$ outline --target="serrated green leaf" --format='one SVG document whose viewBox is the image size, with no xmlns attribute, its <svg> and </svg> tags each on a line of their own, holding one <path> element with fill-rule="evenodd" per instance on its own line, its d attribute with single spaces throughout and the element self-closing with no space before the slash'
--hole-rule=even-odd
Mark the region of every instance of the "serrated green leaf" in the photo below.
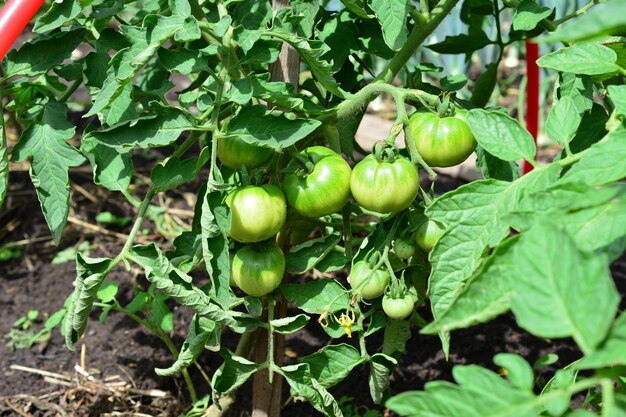
<svg viewBox="0 0 626 417">
<path fill-rule="evenodd" d="M 332 234 L 327 236 L 309 240 L 300 245 L 293 247 L 286 257 L 287 267 L 287 271 L 294 274 L 302 274 L 312 269 L 329 254 L 332 249 L 339 243 L 340 239 L 339 234 Z"/>
<path fill-rule="evenodd" d="M 583 352 L 589 353 L 603 340 L 607 333 L 617 309 L 619 297 L 608 271 L 608 261 L 605 257 L 582 252 L 576 247 L 572 238 L 561 230 L 544 222 L 538 222 L 529 230 L 524 232 L 514 250 L 516 261 L 512 309 L 520 326 L 539 337 L 555 338 L 572 336 Z M 539 308 L 546 305 L 553 306 L 549 309 Z M 595 301 L 590 302 L 590 293 Z"/>
<path fill-rule="evenodd" d="M 565 40 L 570 42 L 585 40 L 606 35 L 616 35 L 624 32 L 626 28 L 626 23 L 623 18 L 626 14 L 626 4 L 620 0 L 614 0 L 597 4 L 585 13 L 572 20 L 559 25 L 556 31 L 546 38 L 547 41 L 554 42 Z"/>
<path fill-rule="evenodd" d="M 591 109 L 593 104 L 593 82 L 590 76 L 578 75 L 570 73 L 561 73 L 559 76 L 559 89 L 558 87 L 559 98 L 570 97 L 574 102 L 579 113 L 583 113 L 586 111 Z"/>
<path fill-rule="evenodd" d="M 383 399 L 388 391 L 390 383 L 389 378 L 392 372 L 397 367 L 397 361 L 392 357 L 381 353 L 372 354 L 370 365 L 370 374 L 368 379 L 369 383 L 370 393 L 372 399 L 375 404 L 381 404 Z"/>
<path fill-rule="evenodd" d="M 495 111 L 488 111 L 480 109 L 474 109 L 469 112 L 467 117 L 472 131 L 479 145 L 491 154 L 505 161 L 514 161 L 522 158 L 528 160 L 533 160 L 536 153 L 536 147 L 532 137 L 529 132 L 520 125 L 518 121 L 501 112 Z"/>
<path fill-rule="evenodd" d="M 77 17 L 81 13 L 82 9 L 81 3 L 76 0 L 63 0 L 61 1 L 54 1 L 48 10 L 40 17 L 36 20 L 33 30 L 36 33 L 43 33 L 51 31 L 60 27 L 66 23 L 71 21 Z"/>
<path fill-rule="evenodd" d="M 613 103 L 618 114 L 621 114 L 622 116 L 626 116 L 626 85 L 609 85 L 608 88 L 610 98 Z"/>
<path fill-rule="evenodd" d="M 606 339 L 595 351 L 581 359 L 575 366 L 578 369 L 594 369 L 615 366 L 622 366 L 626 365 L 626 314 L 621 314 L 613 324 Z"/>
<path fill-rule="evenodd" d="M 510 182 L 518 179 L 521 175 L 517 162 L 513 161 L 504 161 L 492 155 L 479 146 L 477 146 L 475 151 L 477 156 L 476 163 L 476 167 L 482 174 L 485 179 L 493 179 Z"/>
<path fill-rule="evenodd" d="M 485 32 L 480 29 L 471 26 L 469 33 L 445 37 L 444 41 L 426 46 L 436 52 L 443 54 L 454 54 L 469 53 L 483 48 L 491 43 L 491 41 L 485 33 Z"/>
<path fill-rule="evenodd" d="M 459 90 L 465 86 L 468 82 L 467 77 L 463 74 L 456 74 L 452 75 L 448 75 L 440 79 L 442 89 L 446 91 L 455 91 Z"/>
<path fill-rule="evenodd" d="M 117 282 L 109 280 L 104 280 L 100 286 L 97 292 L 97 297 L 101 302 L 105 303 L 109 303 L 114 300 L 119 288 Z"/>
<path fill-rule="evenodd" d="M 171 376 L 178 373 L 192 365 L 204 350 L 205 346 L 212 334 L 216 329 L 215 323 L 209 320 L 195 316 L 189 327 L 189 333 L 186 338 L 175 362 L 169 368 L 156 368 L 155 373 L 160 376 Z"/>
<path fill-rule="evenodd" d="M 540 57 L 537 61 L 537 65 L 557 71 L 564 72 L 587 75 L 597 75 L 613 73 L 620 71 L 621 67 L 616 64 L 617 56 L 613 50 L 605 46 L 594 43 L 577 43 L 572 46 L 560 49 L 556 51 Z"/>
<path fill-rule="evenodd" d="M 195 51 L 187 49 L 179 49 L 173 50 L 161 48 L 158 51 L 159 62 L 167 69 L 173 72 L 183 74 L 189 74 L 202 71 L 209 66 L 209 61 L 207 57 L 198 51 Z"/>
<path fill-rule="evenodd" d="M 540 21 L 551 15 L 551 9 L 539 5 L 533 0 L 523 0 L 516 9 L 513 19 L 513 29 L 520 31 L 530 31 L 534 29 Z"/>
<path fill-rule="evenodd" d="M 287 366 L 282 368 L 282 373 L 289 385 L 293 396 L 297 398 L 302 398 L 310 402 L 313 407 L 328 417 L 343 417 L 343 414 L 338 404 L 328 391 L 315 379 L 312 376 L 308 364 L 301 363 L 297 365 Z"/>
<path fill-rule="evenodd" d="M 246 382 L 249 377 L 257 371 L 261 369 L 261 365 L 257 364 L 239 356 L 237 356 L 227 349 L 222 349 L 220 353 L 224 359 L 224 363 L 216 372 L 212 380 L 213 394 L 214 403 L 217 402 L 221 396 L 226 395 L 233 391 Z"/>
<path fill-rule="evenodd" d="M 151 173 L 152 186 L 155 192 L 161 192 L 175 188 L 196 178 L 198 174 L 209 158 L 209 150 L 206 146 L 200 153 L 198 157 L 189 158 L 184 160 L 171 158 L 164 162 L 157 163 Z"/>
<path fill-rule="evenodd" d="M 396 353 L 403 353 L 406 349 L 406 343 L 411 339 L 410 322 L 406 320 L 398 320 L 388 319 L 385 328 L 383 346 L 383 353 L 386 355 L 392 355 Z"/>
<path fill-rule="evenodd" d="M 81 28 L 65 32 L 58 32 L 49 36 L 38 37 L 26 43 L 18 50 L 14 50 L 8 53 L 4 64 L 5 76 L 0 79 L 7 79 L 17 75 L 28 76 L 35 76 L 40 75 L 46 72 L 52 67 L 64 61 L 84 39 L 85 30 Z"/>
<path fill-rule="evenodd" d="M 127 192 L 129 186 L 132 178 L 133 168 L 131 152 L 119 153 L 116 149 L 100 144 L 89 138 L 89 136 L 84 136 L 81 142 L 81 151 L 85 154 L 93 168 L 94 173 L 93 178 L 95 184 L 106 188 L 112 191 L 116 191 Z"/>
<path fill-rule="evenodd" d="M 295 332 L 306 326 L 310 318 L 303 314 L 298 314 L 300 315 L 285 318 L 275 319 L 271 321 L 272 329 L 275 332 L 281 334 L 290 334 Z"/>
<path fill-rule="evenodd" d="M 322 124 L 319 120 L 299 119 L 289 119 L 282 115 L 274 115 L 267 113 L 265 107 L 256 105 L 245 107 L 228 123 L 225 134 L 237 136 L 244 141 L 251 144 L 264 146 L 276 149 L 286 148 L 293 145 L 313 132 Z"/>
<path fill-rule="evenodd" d="M 64 227 L 66 223 L 69 210 L 69 168 L 81 165 L 85 160 L 78 150 L 66 142 L 74 136 L 75 128 L 67 119 L 67 106 L 50 100 L 43 108 L 40 114 L 23 133 L 19 141 L 12 150 L 12 161 L 21 161 L 29 159 L 31 164 L 30 175 L 38 196 L 47 224 L 51 231 L 54 241 L 58 244 Z"/>
<path fill-rule="evenodd" d="M 391 49 L 396 51 L 400 49 L 406 42 L 408 34 L 408 30 L 406 24 L 407 17 L 410 5 L 408 0 L 368 0 L 369 5 L 374 12 L 379 22 L 382 29 L 385 42 Z"/>
</svg>

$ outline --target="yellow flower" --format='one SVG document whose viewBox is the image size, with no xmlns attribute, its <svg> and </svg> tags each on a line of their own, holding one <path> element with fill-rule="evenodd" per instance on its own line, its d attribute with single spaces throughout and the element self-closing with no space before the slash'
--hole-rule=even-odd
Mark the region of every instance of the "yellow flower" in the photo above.
<svg viewBox="0 0 626 417">
<path fill-rule="evenodd" d="M 356 318 L 353 310 L 348 311 L 350 312 L 343 312 L 339 318 L 333 314 L 334 319 L 339 325 L 343 327 L 346 334 L 351 339 L 352 330 L 352 326 L 355 322 Z"/>
</svg>

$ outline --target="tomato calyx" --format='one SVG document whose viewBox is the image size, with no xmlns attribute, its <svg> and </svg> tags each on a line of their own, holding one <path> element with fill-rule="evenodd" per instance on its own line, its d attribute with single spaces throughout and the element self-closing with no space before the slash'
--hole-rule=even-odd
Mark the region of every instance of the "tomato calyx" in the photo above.
<svg viewBox="0 0 626 417">
<path fill-rule="evenodd" d="M 290 151 L 292 157 L 298 166 L 295 171 L 295 174 L 302 178 L 306 178 L 309 174 L 313 172 L 315 164 L 311 157 L 310 157 L 306 151 L 303 153 L 299 152 L 293 147 Z"/>
<path fill-rule="evenodd" d="M 454 116 L 455 112 L 455 108 L 453 104 L 451 103 L 449 94 L 445 94 L 443 98 L 439 106 L 438 105 L 437 114 L 442 118 L 447 117 Z"/>
<path fill-rule="evenodd" d="M 390 145 L 390 144 L 384 141 L 375 142 L 372 152 L 377 162 L 381 163 L 382 162 L 393 163 L 398 158 L 399 152 L 398 148 L 394 145 Z"/>
</svg>

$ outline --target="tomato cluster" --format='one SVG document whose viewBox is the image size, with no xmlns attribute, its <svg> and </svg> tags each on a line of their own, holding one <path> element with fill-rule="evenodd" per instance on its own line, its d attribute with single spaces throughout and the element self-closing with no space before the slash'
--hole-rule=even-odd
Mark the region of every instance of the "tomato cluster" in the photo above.
<svg viewBox="0 0 626 417">
<path fill-rule="evenodd" d="M 282 171 L 284 175 L 281 188 L 272 184 L 243 186 L 229 193 L 225 201 L 231 212 L 231 224 L 227 233 L 234 240 L 245 244 L 232 257 L 232 283 L 251 296 L 264 296 L 275 290 L 281 284 L 286 265 L 285 253 L 276 243 L 276 238 L 287 220 L 288 208 L 297 215 L 290 223 L 303 222 L 308 226 L 301 236 L 297 237 L 298 227 L 289 241 L 300 243 L 306 240 L 315 226 L 315 219 L 336 213 L 344 207 L 351 196 L 366 211 L 378 215 L 401 212 L 416 202 L 419 189 L 419 178 L 417 169 L 411 161 L 400 155 L 396 147 L 382 144 L 352 168 L 339 154 L 324 146 L 312 146 L 292 155 L 292 159 Z M 457 110 L 454 116 L 445 117 L 425 111 L 419 111 L 410 116 L 409 125 L 416 148 L 426 163 L 432 166 L 448 166 L 460 163 L 472 152 L 476 144 L 466 121 L 464 111 Z M 417 292 L 413 286 L 406 287 L 403 279 L 398 280 L 386 264 L 371 259 L 354 262 L 348 280 L 355 294 L 366 301 L 382 297 L 382 308 L 391 319 L 404 319 L 411 314 L 417 301 Z M 241 172 L 246 178 L 250 170 L 263 165 L 275 154 L 273 149 L 247 143 L 240 138 L 228 137 L 218 139 L 218 156 L 223 165 Z M 416 248 L 424 259 L 444 232 L 444 226 L 424 218 L 409 233 L 403 232 L 393 240 L 393 254 L 404 261 L 416 257 Z"/>
</svg>

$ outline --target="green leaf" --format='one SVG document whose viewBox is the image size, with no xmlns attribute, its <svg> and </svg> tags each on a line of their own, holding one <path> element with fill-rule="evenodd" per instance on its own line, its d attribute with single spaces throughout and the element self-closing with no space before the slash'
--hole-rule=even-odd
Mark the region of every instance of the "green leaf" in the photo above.
<svg viewBox="0 0 626 417">
<path fill-rule="evenodd" d="M 83 153 L 88 159 L 94 170 L 94 183 L 113 191 L 117 191 L 126 192 L 131 182 L 133 171 L 133 166 L 130 151 L 125 153 L 120 153 L 114 148 L 100 144 L 93 140 L 88 136 L 83 136 L 81 143 L 80 148 Z"/>
<path fill-rule="evenodd" d="M 389 389 L 389 378 L 392 372 L 397 367 L 397 361 L 392 357 L 382 353 L 377 353 L 371 356 L 369 382 L 370 394 L 374 403 L 377 404 L 381 404 Z"/>
<path fill-rule="evenodd" d="M 622 116 L 626 116 L 626 85 L 609 85 L 608 88 L 610 98 L 613 103 L 618 114 L 621 114 Z"/>
<path fill-rule="evenodd" d="M 115 225 L 119 227 L 124 227 L 130 223 L 132 219 L 128 216 L 119 217 L 110 212 L 101 212 L 95 217 L 96 221 L 100 223 L 111 224 Z"/>
<path fill-rule="evenodd" d="M 291 392 L 294 397 L 307 400 L 316 409 L 328 417 L 343 417 L 343 414 L 336 401 L 331 395 L 316 379 L 312 377 L 308 364 L 304 363 L 299 363 L 301 364 L 288 366 L 282 368 L 282 373 L 291 388 Z"/>
<path fill-rule="evenodd" d="M 134 297 L 131 301 L 125 308 L 129 313 L 135 313 L 142 309 L 145 306 L 149 299 L 148 294 L 140 290 L 136 290 L 136 293 Z"/>
<path fill-rule="evenodd" d="M 349 375 L 354 368 L 364 361 L 357 349 L 347 344 L 339 344 L 337 345 L 330 345 L 323 348 L 317 352 L 303 358 L 301 361 L 309 365 L 311 376 L 315 379 L 325 388 L 329 388 L 340 382 Z"/>
<path fill-rule="evenodd" d="M 230 228 L 231 218 L 231 211 L 224 202 L 224 193 L 208 189 L 202 200 L 200 224 L 202 241 L 202 251 L 207 272 L 211 280 L 210 293 L 223 308 L 228 308 L 234 296 L 230 288 L 231 262 L 229 252 L 229 242 L 226 233 Z"/>
<path fill-rule="evenodd" d="M 391 49 L 397 51 L 407 42 L 408 31 L 406 23 L 410 5 L 408 0 L 368 0 L 369 5 L 374 12 L 382 29 L 384 41 Z"/>
<path fill-rule="evenodd" d="M 168 70 L 175 73 L 186 74 L 196 73 L 202 71 L 209 66 L 209 59 L 198 51 L 195 51 L 187 49 L 178 49 L 174 50 L 161 48 L 158 51 L 159 62 Z"/>
<path fill-rule="evenodd" d="M 26 43 L 18 50 L 14 50 L 8 53 L 5 62 L 5 75 L 2 79 L 7 79 L 17 75 L 28 76 L 35 76 L 43 74 L 56 65 L 61 63 L 70 56 L 73 51 L 84 39 L 85 30 L 83 28 L 65 32 L 58 32 L 49 36 L 38 37 Z"/>
<path fill-rule="evenodd" d="M 564 72 L 587 75 L 598 75 L 618 72 L 622 68 L 616 64 L 617 58 L 616 52 L 605 46 L 594 43 L 577 43 L 572 46 L 560 49 L 556 51 L 543 56 L 537 60 L 537 65 L 557 71 Z"/>
<path fill-rule="evenodd" d="M 249 102 L 252 97 L 258 98 L 281 108 L 305 111 L 310 113 L 323 111 L 323 108 L 313 102 L 305 96 L 294 92 L 294 86 L 288 83 L 282 82 L 269 82 L 269 74 L 262 74 L 233 81 L 231 85 L 230 99 L 239 104 L 245 104 Z"/>
<path fill-rule="evenodd" d="M 236 355 L 227 349 L 222 349 L 220 353 L 224 359 L 224 363 L 216 372 L 212 380 L 213 394 L 214 403 L 218 403 L 219 398 L 232 392 L 245 383 L 252 374 L 261 369 L 261 365 L 255 363 L 250 361 L 245 358 Z"/>
<path fill-rule="evenodd" d="M 622 366 L 626 365 L 626 314 L 621 314 L 613 324 L 606 339 L 595 351 L 581 359 L 575 366 L 578 369 L 593 369 L 616 366 Z"/>
<path fill-rule="evenodd" d="M 286 257 L 286 268 L 289 273 L 298 274 L 304 274 L 312 269 L 334 249 L 341 239 L 338 232 L 330 235 L 310 240 L 292 248 Z"/>
<path fill-rule="evenodd" d="M 340 12 L 325 22 L 324 26 L 317 35 L 318 39 L 322 41 L 329 46 L 329 50 L 324 54 L 324 59 L 332 63 L 332 72 L 335 73 L 340 70 L 352 52 L 359 50 L 358 35 L 358 31 L 352 16 L 348 11 L 345 10 Z"/>
<path fill-rule="evenodd" d="M 68 172 L 70 167 L 80 166 L 86 160 L 77 149 L 65 142 L 74 136 L 75 128 L 67 119 L 67 106 L 50 100 L 43 108 L 39 115 L 23 133 L 19 141 L 12 150 L 12 161 L 22 161 L 29 158 L 31 166 L 30 173 L 33 184 L 35 188 L 47 223 L 52 233 L 54 241 L 58 244 L 64 227 L 66 223 L 69 210 L 70 189 Z"/>
<path fill-rule="evenodd" d="M 482 174 L 485 179 L 494 179 L 511 182 L 517 179 L 521 176 L 520 170 L 516 161 L 504 161 L 492 155 L 481 147 L 477 145 L 476 150 L 477 159 L 476 162 L 476 167 Z"/>
<path fill-rule="evenodd" d="M 591 185 L 598 185 L 607 184 L 626 177 L 626 164 L 622 164 L 626 157 L 626 128 L 622 126 L 609 134 L 605 139 L 591 146 L 581 157 L 580 161 L 573 165 L 569 171 L 563 176 L 563 181 L 572 182 L 581 182 Z"/>
<path fill-rule="evenodd" d="M 162 369 L 157 367 L 154 372 L 160 376 L 171 376 L 178 373 L 192 365 L 203 351 L 211 335 L 216 331 L 216 327 L 215 323 L 209 320 L 195 316 L 189 327 L 189 334 L 184 342 L 177 359 L 170 367 Z"/>
<path fill-rule="evenodd" d="M 327 280 L 323 279 L 309 282 L 305 284 L 286 284 L 281 286 L 280 290 L 288 301 L 292 302 L 300 309 L 310 314 L 321 314 L 325 312 L 331 313 L 348 308 L 350 299 L 348 291 L 340 284 L 334 280 Z"/>
<path fill-rule="evenodd" d="M 446 36 L 443 42 L 427 45 L 428 48 L 436 52 L 443 54 L 463 54 L 472 52 L 483 48 L 491 43 L 491 41 L 485 33 L 486 32 L 471 26 L 468 34 L 463 34 L 451 36 Z"/>
<path fill-rule="evenodd" d="M 626 31 L 626 23 L 623 18 L 626 14 L 626 4 L 620 0 L 613 0 L 597 4 L 590 9 L 586 13 L 560 25 L 557 30 L 545 39 L 546 41 L 555 42 L 564 40 L 569 42 L 580 41 L 607 35 L 617 35 Z"/>
<path fill-rule="evenodd" d="M 6 195 L 8 189 L 9 173 L 9 166 L 8 151 L 6 133 L 4 122 L 4 112 L 3 105 L 0 101 L 0 172 L 0 208 L 2 208 Z"/>
<path fill-rule="evenodd" d="M 157 193 L 176 188 L 181 185 L 191 181 L 195 179 L 202 168 L 209 159 L 209 147 L 204 147 L 199 156 L 182 160 L 177 158 L 171 159 L 171 158 L 164 162 L 160 162 L 156 164 L 151 173 L 151 177 L 153 189 Z"/>
<path fill-rule="evenodd" d="M 300 314 L 295 316 L 276 319 L 272 320 L 271 323 L 273 332 L 281 334 L 290 334 L 295 332 L 303 328 L 308 322 L 310 318 L 304 314 Z"/>
<path fill-rule="evenodd" d="M 183 131 L 193 129 L 194 125 L 183 111 L 170 107 L 158 107 L 158 114 L 140 120 L 133 124 L 126 124 L 98 131 L 92 131 L 86 134 L 83 140 L 91 140 L 103 145 L 110 147 L 122 152 L 136 148 L 149 148 L 169 145 L 176 141 Z"/>
<path fill-rule="evenodd" d="M 571 97 L 565 96 L 558 100 L 553 106 L 546 121 L 545 129 L 549 136 L 558 143 L 563 146 L 567 144 L 574 138 L 582 119 L 574 101 Z"/>
<path fill-rule="evenodd" d="M 513 287 L 511 270 L 515 268 L 513 253 L 514 245 L 518 238 L 514 237 L 503 242 L 485 262 L 479 270 L 468 280 L 463 290 L 444 313 L 438 317 L 436 321 L 428 325 L 421 330 L 422 333 L 431 334 L 449 331 L 472 326 L 476 324 L 486 322 L 509 310 Z"/>
<path fill-rule="evenodd" d="M 581 77 L 571 73 L 561 73 L 559 76 L 559 89 L 558 87 L 559 98 L 570 97 L 573 101 L 579 113 L 583 113 L 592 108 L 593 102 L 593 82 L 591 77 L 582 75 Z"/>
<path fill-rule="evenodd" d="M 413 417 L 424 416 L 466 417 L 470 415 L 485 417 L 537 417 L 542 409 L 543 401 L 531 392 L 522 390 L 510 384 L 493 372 L 475 365 L 454 366 L 452 373 L 458 385 L 447 382 L 439 381 L 430 382 L 426 384 L 424 391 L 408 391 L 391 398 L 384 404 L 388 408 L 401 416 L 409 416 Z"/>
<path fill-rule="evenodd" d="M 456 74 L 452 75 L 448 75 L 440 79 L 441 88 L 446 91 L 456 91 L 462 89 L 466 85 L 468 80 L 464 74 Z"/>
<path fill-rule="evenodd" d="M 225 132 L 229 135 L 237 136 L 245 142 L 256 145 L 261 145 L 275 149 L 286 148 L 293 145 L 313 132 L 322 124 L 319 120 L 296 119 L 289 119 L 282 114 L 278 115 L 274 115 L 267 113 L 265 107 L 256 105 L 242 108 L 240 112 L 229 121 Z"/>
<path fill-rule="evenodd" d="M 54 1 L 49 9 L 40 17 L 36 20 L 33 30 L 36 33 L 43 33 L 51 31 L 60 27 L 66 23 L 71 21 L 77 17 L 81 13 L 82 9 L 81 3 L 76 0 L 62 0 L 60 1 Z"/>
<path fill-rule="evenodd" d="M 514 161 L 521 158 L 528 160 L 533 160 L 536 153 L 536 147 L 532 137 L 529 132 L 520 125 L 518 121 L 501 112 L 495 111 L 488 111 L 480 109 L 473 109 L 468 114 L 468 120 L 472 131 L 479 145 L 491 154 L 505 161 Z"/>
<path fill-rule="evenodd" d="M 75 351 L 75 344 L 83 334 L 86 328 L 90 312 L 93 307 L 93 303 L 96 297 L 101 284 L 109 271 L 112 259 L 100 259 L 89 258 L 78 253 L 76 257 L 76 264 L 77 276 L 74 285 L 74 289 L 68 309 L 67 316 L 65 322 L 65 337 L 67 346 L 71 351 Z"/>
<path fill-rule="evenodd" d="M 102 283 L 97 292 L 97 297 L 101 302 L 105 303 L 109 303 L 114 300 L 119 288 L 118 289 L 118 284 L 114 281 L 108 280 L 102 281 Z"/>
<path fill-rule="evenodd" d="M 540 21 L 551 15 L 551 9 L 539 5 L 533 0 L 523 0 L 517 7 L 513 20 L 513 28 L 518 31 L 530 31 L 534 29 Z"/>
<path fill-rule="evenodd" d="M 406 349 L 406 342 L 411 339 L 410 322 L 406 320 L 398 320 L 388 319 L 386 324 L 384 333 L 383 352 L 386 355 L 392 355 L 395 353 L 403 353 Z"/>
<path fill-rule="evenodd" d="M 486 70 L 482 73 L 476 81 L 472 90 L 471 103 L 479 107 L 483 107 L 486 106 L 490 99 L 497 82 L 497 63 L 491 63 L 486 66 Z"/>
<path fill-rule="evenodd" d="M 435 321 L 446 311 L 461 291 L 466 280 L 474 273 L 486 248 L 497 244 L 509 234 L 509 222 L 504 218 L 516 205 L 521 195 L 546 188 L 557 180 L 559 169 L 554 165 L 539 170 L 535 170 L 512 183 L 490 180 L 475 181 L 445 194 L 433 202 L 426 211 L 426 215 L 431 219 L 448 226 L 448 230 L 442 236 L 429 254 L 429 259 L 432 266 L 428 292 Z"/>
<path fill-rule="evenodd" d="M 578 153 L 588 148 L 602 139 L 607 134 L 606 125 L 609 118 L 605 110 L 601 105 L 594 103 L 591 108 L 591 112 L 584 112 L 580 126 L 575 136 L 570 143 L 570 148 L 573 153 Z M 567 156 L 565 152 L 561 152 L 561 159 Z"/>
<path fill-rule="evenodd" d="M 336 81 L 332 76 L 332 65 L 322 58 L 326 52 L 324 49 L 312 47 L 309 41 L 299 37 L 294 34 L 278 28 L 275 28 L 264 34 L 278 38 L 290 44 L 297 51 L 304 62 L 309 68 L 317 81 L 327 90 L 340 98 L 344 98 L 344 92 L 341 90 Z"/>
<path fill-rule="evenodd" d="M 524 358 L 516 354 L 504 353 L 499 353 L 493 357 L 494 364 L 498 365 L 506 370 L 507 379 L 517 388 L 524 391 L 532 392 L 535 384 L 535 378 L 533 369 Z"/>
<path fill-rule="evenodd" d="M 512 309 L 520 326 L 539 337 L 556 338 L 572 336 L 583 352 L 589 353 L 603 340 L 608 331 L 618 306 L 619 296 L 609 273 L 607 257 L 580 251 L 567 233 L 545 222 L 538 222 L 529 230 L 524 232 L 515 248 L 516 267 L 514 271 L 514 295 L 512 301 Z M 589 302 L 589 294 L 593 294 L 595 302 Z M 547 309 L 538 306 L 552 306 Z"/>
</svg>

